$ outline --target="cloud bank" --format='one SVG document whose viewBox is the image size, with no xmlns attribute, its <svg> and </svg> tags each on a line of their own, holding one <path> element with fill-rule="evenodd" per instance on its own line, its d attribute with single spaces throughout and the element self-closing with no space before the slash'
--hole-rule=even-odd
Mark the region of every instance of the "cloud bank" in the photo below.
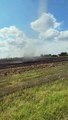
<svg viewBox="0 0 68 120">
<path fill-rule="evenodd" d="M 37 33 L 38 35 L 38 37 L 36 39 L 32 38 L 30 38 L 24 33 L 25 32 L 19 29 L 15 26 L 6 27 L 1 29 L 0 30 L 0 57 L 14 57 L 31 56 L 36 56 L 42 54 L 49 54 L 49 53 L 53 54 L 57 54 L 63 51 L 67 51 L 68 53 L 68 30 L 65 30 L 63 31 L 60 29 L 62 24 L 60 23 L 62 22 L 58 22 L 56 18 L 50 13 L 45 13 L 47 12 L 43 13 L 42 13 L 40 17 L 30 23 L 30 25 L 31 29 Z"/>
</svg>

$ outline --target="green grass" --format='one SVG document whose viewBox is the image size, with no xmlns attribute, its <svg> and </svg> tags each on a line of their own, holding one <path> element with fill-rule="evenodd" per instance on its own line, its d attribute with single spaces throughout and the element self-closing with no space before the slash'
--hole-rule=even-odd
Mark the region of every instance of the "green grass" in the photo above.
<svg viewBox="0 0 68 120">
<path fill-rule="evenodd" d="M 9 86 L 12 87 L 13 85 L 13 87 L 18 84 L 25 83 L 23 82 L 27 83 L 27 81 L 30 81 L 30 83 L 34 81 L 38 80 L 38 82 L 42 79 L 49 77 L 49 82 L 47 82 L 44 84 L 28 88 L 24 89 L 18 89 L 14 92 L 11 94 L 3 96 L 4 97 L 0 99 L 0 120 L 68 120 L 68 64 L 67 62 L 63 64 L 61 63 L 58 64 L 54 67 L 48 67 L 31 70 L 29 71 L 30 72 L 26 71 L 21 74 L 14 75 L 10 77 L 10 76 L 5 77 L 5 79 L 3 76 L 3 80 L 1 77 L 0 89 L 4 89 L 3 90 Z M 56 79 L 54 82 L 53 80 L 55 76 L 56 74 Z M 9 84 L 10 83 L 12 84 Z"/>
</svg>

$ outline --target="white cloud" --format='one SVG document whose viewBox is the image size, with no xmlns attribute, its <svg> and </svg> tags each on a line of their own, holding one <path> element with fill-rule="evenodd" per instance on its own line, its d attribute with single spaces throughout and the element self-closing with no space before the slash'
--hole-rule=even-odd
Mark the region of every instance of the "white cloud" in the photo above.
<svg viewBox="0 0 68 120">
<path fill-rule="evenodd" d="M 47 40 L 54 40 L 52 41 L 56 40 L 59 40 L 68 41 L 68 30 L 62 31 L 59 30 L 61 26 L 61 22 L 57 22 L 57 20 L 52 14 L 48 13 L 43 13 L 38 19 L 32 22 L 31 21 L 31 25 L 30 23 L 32 29 L 37 32 L 39 33 L 39 39 L 44 40 L 42 39 Z"/>
<path fill-rule="evenodd" d="M 43 13 L 38 19 L 32 22 L 31 23 L 31 27 L 34 31 L 38 32 L 39 36 L 38 37 L 39 39 L 44 41 L 42 46 L 41 48 L 44 49 L 41 51 L 47 54 L 48 53 L 55 53 L 53 54 L 58 53 L 59 53 L 63 51 L 68 51 L 68 30 L 62 31 L 60 30 L 61 24 L 61 22 L 57 22 L 57 20 L 52 14 L 48 13 Z"/>
<path fill-rule="evenodd" d="M 68 51 L 68 30 L 62 31 L 61 31 L 57 28 L 61 27 L 61 22 L 57 22 L 56 18 L 51 14 L 49 13 L 43 13 L 38 19 L 32 22 L 31 22 L 30 26 L 31 25 L 32 30 L 36 31 L 38 33 L 38 37 L 36 39 L 32 38 L 29 38 L 23 31 L 18 29 L 17 27 L 13 26 L 7 27 L 0 29 L 0 57 L 12 57 L 29 56 L 34 56 L 42 54 L 46 54 L 53 53 L 51 54 L 59 53 L 63 51 Z"/>
<path fill-rule="evenodd" d="M 14 26 L 9 26 L 11 27 L 7 27 L 0 29 L 0 57 L 14 57 L 18 56 L 16 57 L 27 56 L 34 56 L 35 55 L 36 45 L 37 41 L 36 43 L 37 40 L 29 38 L 25 35 L 23 31 L 19 30 L 18 28 Z"/>
<path fill-rule="evenodd" d="M 49 29 L 45 32 L 41 32 L 39 35 L 40 40 L 41 39 L 50 40 L 57 40 L 57 39 L 60 34 L 60 32 L 58 30 L 54 29 Z"/>
<path fill-rule="evenodd" d="M 41 32 L 45 32 L 50 29 L 55 29 L 61 26 L 59 25 L 62 23 L 57 22 L 57 21 L 53 15 L 49 13 L 44 13 L 40 16 L 41 17 L 36 20 L 32 22 L 31 23 L 31 28 L 36 31 L 40 33 Z"/>
<path fill-rule="evenodd" d="M 68 42 L 68 31 L 61 31 L 59 37 L 59 39 L 64 41 L 67 40 Z"/>
</svg>

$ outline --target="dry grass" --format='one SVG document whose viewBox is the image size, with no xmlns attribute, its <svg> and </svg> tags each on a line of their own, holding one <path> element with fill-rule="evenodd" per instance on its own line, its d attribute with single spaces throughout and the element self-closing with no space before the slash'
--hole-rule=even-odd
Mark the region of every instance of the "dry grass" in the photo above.
<svg viewBox="0 0 68 120">
<path fill-rule="evenodd" d="M 0 91 L 0 120 L 68 120 L 68 63 L 66 62 L 62 62 L 64 63 L 44 64 L 46 65 L 40 64 L 42 65 L 28 66 L 15 69 L 17 68 L 15 68 L 3 70 L 0 70 Z M 1 76 L 1 73 L 4 74 L 2 73 L 6 72 L 9 74 Z M 21 70 L 21 74 L 20 72 Z"/>
</svg>

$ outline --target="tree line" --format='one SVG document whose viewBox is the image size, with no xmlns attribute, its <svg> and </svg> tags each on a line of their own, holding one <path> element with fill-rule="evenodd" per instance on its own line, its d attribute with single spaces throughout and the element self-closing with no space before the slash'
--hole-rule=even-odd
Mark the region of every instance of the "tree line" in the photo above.
<svg viewBox="0 0 68 120">
<path fill-rule="evenodd" d="M 63 57 L 68 56 L 68 53 L 66 52 L 61 52 L 61 53 L 57 55 L 55 54 L 51 55 L 53 54 L 46 54 L 48 55 L 44 54 L 45 55 L 41 54 L 41 57 L 60 57 L 65 56 Z"/>
</svg>

